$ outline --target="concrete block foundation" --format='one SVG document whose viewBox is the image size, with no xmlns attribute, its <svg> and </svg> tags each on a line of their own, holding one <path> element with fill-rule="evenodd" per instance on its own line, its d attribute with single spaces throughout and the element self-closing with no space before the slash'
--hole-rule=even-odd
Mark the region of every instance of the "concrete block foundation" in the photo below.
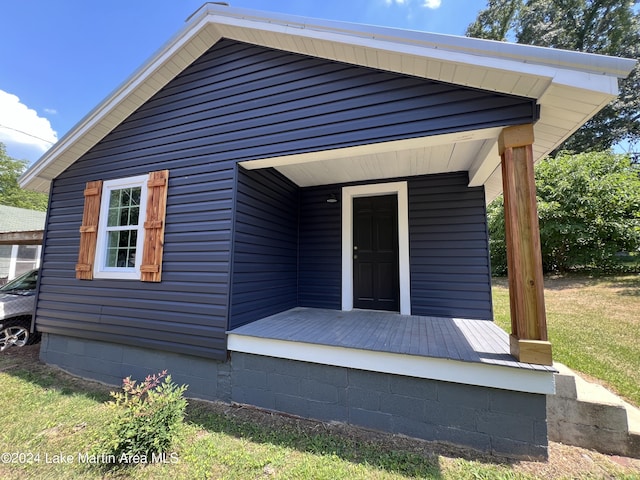
<svg viewBox="0 0 640 480">
<path fill-rule="evenodd" d="M 523 393 L 346 368 L 233 352 L 231 358 L 232 382 L 231 399 L 236 402 L 284 412 L 307 418 L 338 421 L 366 428 L 405 435 L 422 439 L 447 442 L 501 455 L 542 459 L 547 457 L 546 395 Z"/>
<path fill-rule="evenodd" d="M 189 385 L 187 396 L 194 398 L 240 403 L 323 421 L 338 421 L 366 428 L 433 441 L 447 442 L 499 455 L 540 459 L 547 458 L 546 396 L 376 372 L 234 352 L 227 363 L 184 355 L 54 335 L 43 334 L 40 359 L 76 375 L 114 385 L 121 385 L 122 379 L 130 375 L 136 379 L 167 369 L 176 383 Z"/>
</svg>

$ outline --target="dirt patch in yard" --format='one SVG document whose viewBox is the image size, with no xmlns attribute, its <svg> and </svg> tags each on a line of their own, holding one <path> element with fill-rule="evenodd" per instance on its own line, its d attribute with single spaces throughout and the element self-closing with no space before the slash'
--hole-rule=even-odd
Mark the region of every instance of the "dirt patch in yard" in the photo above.
<svg viewBox="0 0 640 480">
<path fill-rule="evenodd" d="M 627 478 L 640 478 L 640 459 L 635 459 L 601 454 L 593 451 L 552 442 L 549 445 L 549 457 L 547 461 L 527 461 L 496 457 L 470 449 L 434 442 L 424 441 L 406 437 L 368 430 L 339 423 L 319 422 L 262 410 L 246 406 L 190 400 L 192 407 L 198 411 L 198 417 L 209 412 L 234 418 L 240 422 L 249 422 L 270 429 L 286 428 L 310 435 L 324 433 L 340 436 L 362 444 L 374 444 L 386 450 L 417 454 L 445 465 L 451 465 L 460 459 L 486 464 L 503 465 L 512 471 L 534 476 L 541 479 L 618 478 L 623 475 Z M 39 360 L 39 344 L 22 348 L 12 348 L 0 354 L 0 371 L 10 373 L 9 370 L 17 368 L 56 377 L 73 388 L 96 392 L 107 392 L 114 387 L 72 376 L 58 369 L 42 364 Z"/>
</svg>

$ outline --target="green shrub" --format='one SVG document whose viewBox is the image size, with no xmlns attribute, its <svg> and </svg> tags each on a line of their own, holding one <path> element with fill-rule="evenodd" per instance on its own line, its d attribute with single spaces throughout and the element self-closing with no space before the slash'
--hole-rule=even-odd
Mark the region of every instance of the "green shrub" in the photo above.
<svg viewBox="0 0 640 480">
<path fill-rule="evenodd" d="M 108 407 L 114 415 L 106 429 L 102 442 L 100 453 L 117 457 L 139 455 L 150 456 L 148 455 L 168 452 L 175 437 L 179 432 L 183 424 L 184 414 L 187 403 L 183 395 L 188 386 L 184 385 L 179 387 L 173 383 L 166 370 L 157 374 L 148 376 L 140 384 L 128 377 L 123 380 L 122 392 L 110 392 L 115 401 L 109 402 Z"/>
<path fill-rule="evenodd" d="M 640 166 L 631 162 L 630 157 L 609 152 L 590 152 L 581 154 L 560 153 L 556 157 L 541 161 L 535 168 L 542 262 L 545 273 L 557 272 L 564 273 L 575 271 L 605 273 L 637 272 L 639 264 L 633 257 L 640 249 Z M 492 272 L 495 276 L 507 274 L 507 262 L 503 199 L 501 195 L 488 206 L 487 213 Z M 624 256 L 624 251 L 634 254 Z"/>
</svg>

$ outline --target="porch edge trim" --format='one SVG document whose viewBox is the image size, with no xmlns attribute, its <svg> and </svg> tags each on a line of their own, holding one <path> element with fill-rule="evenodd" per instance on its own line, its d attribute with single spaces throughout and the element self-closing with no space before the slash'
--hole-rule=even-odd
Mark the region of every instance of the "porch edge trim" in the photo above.
<svg viewBox="0 0 640 480">
<path fill-rule="evenodd" d="M 264 338 L 228 333 L 228 351 L 246 353 L 313 363 L 421 378 L 522 392 L 540 394 L 555 394 L 555 378 L 552 372 L 536 371 L 486 364 L 431 357 L 425 357 L 373 351 Z"/>
</svg>

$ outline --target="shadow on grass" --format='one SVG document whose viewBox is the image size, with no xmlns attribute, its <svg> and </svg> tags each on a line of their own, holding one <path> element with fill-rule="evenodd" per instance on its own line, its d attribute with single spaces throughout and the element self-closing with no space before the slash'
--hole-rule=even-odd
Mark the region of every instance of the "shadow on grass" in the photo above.
<svg viewBox="0 0 640 480">
<path fill-rule="evenodd" d="M 40 344 L 36 344 L 19 348 L 13 347 L 0 354 L 0 372 L 4 373 L 31 383 L 47 390 L 54 390 L 64 395 L 82 395 L 97 402 L 104 402 L 110 400 L 109 392 L 115 388 L 93 381 L 73 376 L 57 368 L 46 365 L 39 361 L 38 356 Z"/>
<path fill-rule="evenodd" d="M 600 286 L 610 289 L 616 289 L 618 294 L 624 296 L 640 296 L 640 274 L 606 275 L 592 275 L 576 273 L 570 273 L 563 275 L 548 275 L 544 277 L 544 284 L 545 290 L 558 291 L 573 289 L 578 289 L 587 287 Z M 508 279 L 505 277 L 492 277 L 492 285 L 497 287 L 508 288 Z"/>
<path fill-rule="evenodd" d="M 211 412 L 209 406 L 202 402 L 192 402 L 188 411 L 188 421 L 210 432 L 221 433 L 252 442 L 275 445 L 317 455 L 334 455 L 343 460 L 353 463 L 363 463 L 380 469 L 413 477 L 442 479 L 437 456 L 427 456 L 412 452 L 386 448 L 364 440 L 331 432 L 324 424 L 306 421 L 251 409 L 241 409 L 229 407 L 226 414 Z"/>
<path fill-rule="evenodd" d="M 439 479 L 443 478 L 439 459 L 440 455 L 450 458 L 455 458 L 495 465 L 511 465 L 510 460 L 469 449 L 368 430 L 343 424 L 331 424 L 245 407 L 189 399 L 186 421 L 209 432 L 220 433 L 253 442 L 278 446 L 316 455 L 335 456 L 350 463 L 361 464 L 410 477 Z M 111 400 L 109 393 L 114 387 L 75 377 L 57 368 L 40 363 L 37 356 L 39 344 L 0 353 L 0 371 L 48 390 L 54 389 L 64 395 L 75 396 L 81 395 L 97 402 L 105 402 Z M 122 467 L 103 465 L 103 471 L 118 472 Z"/>
<path fill-rule="evenodd" d="M 348 462 L 368 465 L 386 471 L 411 477 L 441 479 L 442 475 L 439 463 L 439 455 L 497 465 L 510 465 L 509 459 L 492 456 L 474 450 L 374 431 L 340 423 L 326 423 L 245 406 L 231 405 L 191 400 L 187 410 L 187 421 L 210 432 L 220 433 L 256 443 L 269 444 L 317 455 L 332 455 Z"/>
<path fill-rule="evenodd" d="M 617 277 L 613 279 L 611 284 L 607 286 L 618 290 L 618 295 L 627 296 L 640 296 L 640 274 L 621 277 Z"/>
<path fill-rule="evenodd" d="M 580 275 L 548 275 L 544 277 L 544 286 L 545 290 L 551 290 L 556 291 L 581 288 L 592 285 L 596 283 L 596 279 L 588 276 Z M 507 277 L 492 277 L 492 286 L 508 289 L 509 288 L 508 279 Z"/>
</svg>

